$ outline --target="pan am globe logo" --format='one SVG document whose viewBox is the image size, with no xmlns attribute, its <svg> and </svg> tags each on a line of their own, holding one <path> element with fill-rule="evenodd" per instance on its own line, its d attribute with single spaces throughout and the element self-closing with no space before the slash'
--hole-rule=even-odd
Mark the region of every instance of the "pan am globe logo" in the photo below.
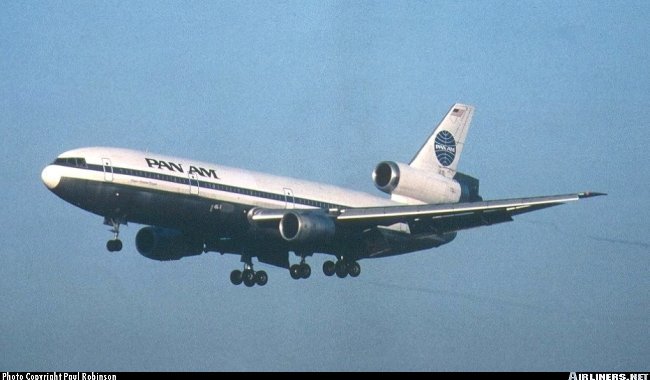
<svg viewBox="0 0 650 380">
<path fill-rule="evenodd" d="M 434 147 L 436 156 L 440 164 L 445 167 L 450 165 L 454 160 L 456 152 L 456 144 L 455 140 L 453 136 L 449 131 L 443 130 L 436 135 L 434 142 Z"/>
</svg>

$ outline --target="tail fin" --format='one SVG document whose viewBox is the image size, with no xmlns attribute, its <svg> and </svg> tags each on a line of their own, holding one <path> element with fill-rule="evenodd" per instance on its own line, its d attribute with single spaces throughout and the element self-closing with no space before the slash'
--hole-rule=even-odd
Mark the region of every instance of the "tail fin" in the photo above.
<svg viewBox="0 0 650 380">
<path fill-rule="evenodd" d="M 453 106 L 445 117 L 437 127 L 427 141 L 417 153 L 410 163 L 411 167 L 435 172 L 449 178 L 453 178 L 456 173 L 456 169 L 463 149 L 465 140 L 474 111 L 474 107 L 458 103 Z"/>
</svg>

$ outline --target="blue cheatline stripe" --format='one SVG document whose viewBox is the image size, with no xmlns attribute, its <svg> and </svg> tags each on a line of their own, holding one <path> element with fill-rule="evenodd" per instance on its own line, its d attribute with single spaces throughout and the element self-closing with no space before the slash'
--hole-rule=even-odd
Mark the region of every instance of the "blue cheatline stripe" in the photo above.
<svg viewBox="0 0 650 380">
<path fill-rule="evenodd" d="M 289 198 L 293 198 L 293 203 L 298 204 L 325 209 L 339 208 L 350 208 L 347 206 L 323 202 L 310 199 L 291 196 L 291 197 L 280 194 L 245 188 L 192 179 L 192 186 L 196 186 L 198 181 L 198 187 L 201 188 L 267 199 L 284 202 Z M 190 178 L 133 169 L 111 166 L 112 173 L 115 174 L 151 179 L 173 183 L 190 186 Z M 105 173 L 104 166 L 95 164 L 79 165 L 75 165 L 71 163 L 54 163 L 54 165 L 77 168 L 78 169 L 100 172 Z"/>
</svg>

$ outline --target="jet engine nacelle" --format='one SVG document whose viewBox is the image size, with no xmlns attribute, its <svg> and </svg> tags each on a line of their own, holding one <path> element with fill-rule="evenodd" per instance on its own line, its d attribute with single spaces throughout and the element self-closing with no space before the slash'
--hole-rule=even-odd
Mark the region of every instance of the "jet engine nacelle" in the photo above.
<svg viewBox="0 0 650 380">
<path fill-rule="evenodd" d="M 144 227 L 136 234 L 136 248 L 140 254 L 150 259 L 161 261 L 178 260 L 184 257 L 197 255 L 203 253 L 203 243 L 197 239 L 192 239 L 184 234 L 180 231 L 176 230 L 157 227 Z"/>
<path fill-rule="evenodd" d="M 331 240 L 334 236 L 336 231 L 335 224 L 332 218 L 325 214 L 320 212 L 303 212 L 293 211 L 285 214 L 280 221 L 279 227 L 282 238 L 289 242 L 303 244 L 322 243 Z"/>
<path fill-rule="evenodd" d="M 375 186 L 380 190 L 391 195 L 393 199 L 402 202 L 411 204 L 426 203 L 430 204 L 443 203 L 453 203 L 458 202 L 461 198 L 461 188 L 458 182 L 439 174 L 417 169 L 405 164 L 391 161 L 385 161 L 379 163 L 375 168 L 372 175 Z"/>
</svg>

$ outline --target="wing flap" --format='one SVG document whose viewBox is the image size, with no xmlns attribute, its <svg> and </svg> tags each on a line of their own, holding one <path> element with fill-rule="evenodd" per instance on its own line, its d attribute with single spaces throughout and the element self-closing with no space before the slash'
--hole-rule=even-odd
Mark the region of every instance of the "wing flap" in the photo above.
<svg viewBox="0 0 650 380">
<path fill-rule="evenodd" d="M 511 215 L 504 211 L 489 211 L 482 212 L 448 215 L 440 217 L 424 218 L 415 221 L 409 222 L 410 232 L 414 234 L 424 233 L 431 234 L 441 234 L 463 230 L 500 223 L 512 221 Z"/>
</svg>

